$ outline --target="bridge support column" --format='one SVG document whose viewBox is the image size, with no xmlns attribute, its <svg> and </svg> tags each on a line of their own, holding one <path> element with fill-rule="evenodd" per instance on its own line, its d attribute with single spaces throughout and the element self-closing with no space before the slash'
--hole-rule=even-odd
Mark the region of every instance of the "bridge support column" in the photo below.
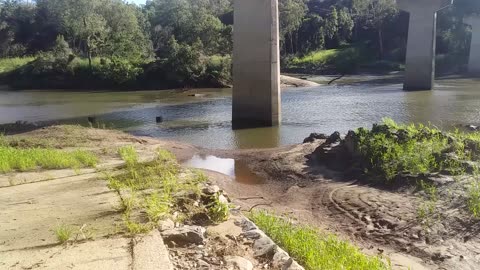
<svg viewBox="0 0 480 270">
<path fill-rule="evenodd" d="M 407 46 L 405 78 L 404 87 L 405 90 L 431 90 L 434 84 L 435 70 L 436 29 L 436 25 L 437 11 L 452 4 L 453 0 L 396 0 L 400 9 L 409 12 L 410 16 L 408 38 Z"/>
<path fill-rule="evenodd" d="M 234 5 L 234 22 L 233 79 L 233 102 L 232 121 L 234 129 L 243 128 L 278 125 L 281 119 L 280 84 L 279 35 L 278 6 L 278 0 L 235 0 Z"/>
<path fill-rule="evenodd" d="M 470 16 L 472 17 L 465 18 L 464 21 L 467 24 L 471 25 L 472 29 L 472 38 L 471 42 L 469 59 L 468 66 L 468 72 L 475 76 L 480 76 L 480 16 Z"/>
</svg>

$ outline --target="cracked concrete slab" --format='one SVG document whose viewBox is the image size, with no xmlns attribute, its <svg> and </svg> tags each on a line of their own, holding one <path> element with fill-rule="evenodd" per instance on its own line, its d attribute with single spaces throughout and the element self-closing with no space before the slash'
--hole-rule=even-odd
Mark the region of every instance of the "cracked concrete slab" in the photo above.
<svg viewBox="0 0 480 270">
<path fill-rule="evenodd" d="M 53 230 L 60 225 L 67 225 L 74 230 L 73 237 L 84 236 L 79 231 L 83 225 L 83 232 L 94 238 L 102 237 L 117 233 L 122 222 L 120 210 L 120 200 L 117 194 L 108 188 L 105 181 L 97 179 L 95 175 L 88 174 L 54 180 L 16 186 L 0 188 L 0 237 L 0 252 L 52 245 L 58 243 Z"/>
<path fill-rule="evenodd" d="M 41 248 L 25 249 L 6 252 L 0 252 L 0 269 L 9 269 L 13 270 L 42 268 L 40 269 L 64 269 L 87 270 L 97 269 L 108 270 L 130 270 L 132 262 L 131 251 L 131 240 L 127 238 L 110 238 L 65 246 L 59 245 L 53 247 Z"/>
</svg>

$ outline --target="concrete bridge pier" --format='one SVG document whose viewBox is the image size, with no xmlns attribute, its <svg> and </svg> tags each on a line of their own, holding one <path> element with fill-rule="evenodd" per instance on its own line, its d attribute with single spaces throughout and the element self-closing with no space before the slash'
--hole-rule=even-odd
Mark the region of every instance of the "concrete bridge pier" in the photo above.
<svg viewBox="0 0 480 270">
<path fill-rule="evenodd" d="M 400 9 L 409 13 L 410 15 L 408 38 L 407 46 L 405 78 L 404 87 L 405 90 L 431 90 L 434 84 L 435 70 L 436 27 L 437 11 L 446 7 L 452 4 L 454 0 L 397 0 L 397 4 Z"/>
<path fill-rule="evenodd" d="M 278 125 L 281 119 L 280 86 L 279 32 L 278 9 L 278 0 L 234 0 L 234 30 L 233 35 L 234 39 L 233 60 L 233 98 L 232 123 L 234 129 Z"/>
<path fill-rule="evenodd" d="M 472 38 L 471 42 L 469 58 L 468 67 L 468 72 L 472 75 L 476 76 L 480 76 L 480 16 L 471 16 L 464 19 L 464 23 L 471 25 L 472 29 Z"/>
</svg>

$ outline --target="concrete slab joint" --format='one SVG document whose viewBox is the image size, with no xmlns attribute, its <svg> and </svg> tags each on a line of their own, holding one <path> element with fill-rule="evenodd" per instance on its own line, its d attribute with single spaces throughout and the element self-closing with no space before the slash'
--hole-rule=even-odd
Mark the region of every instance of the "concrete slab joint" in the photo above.
<svg viewBox="0 0 480 270">
<path fill-rule="evenodd" d="M 480 16 L 476 15 L 477 16 L 471 16 L 464 19 L 464 23 L 470 25 L 472 29 L 472 37 L 470 46 L 470 50 L 468 66 L 468 72 L 472 75 L 476 76 L 480 76 Z"/>
<path fill-rule="evenodd" d="M 280 121 L 280 75 L 279 40 L 278 0 L 235 0 L 234 5 L 234 39 L 233 62 L 233 103 L 232 120 L 234 128 L 240 128 L 278 125 Z"/>
<path fill-rule="evenodd" d="M 434 84 L 435 66 L 436 30 L 437 11 L 447 7 L 453 3 L 453 0 L 397 0 L 397 4 L 400 9 L 410 14 L 408 39 L 407 46 L 406 64 L 404 90 L 431 90 Z"/>
</svg>

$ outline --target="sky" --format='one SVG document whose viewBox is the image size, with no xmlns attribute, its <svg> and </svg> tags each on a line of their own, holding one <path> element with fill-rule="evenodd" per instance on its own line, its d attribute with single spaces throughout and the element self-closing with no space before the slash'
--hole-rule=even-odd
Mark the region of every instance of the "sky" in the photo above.
<svg viewBox="0 0 480 270">
<path fill-rule="evenodd" d="M 130 2 L 138 4 L 145 4 L 146 0 L 129 0 Z"/>
</svg>

